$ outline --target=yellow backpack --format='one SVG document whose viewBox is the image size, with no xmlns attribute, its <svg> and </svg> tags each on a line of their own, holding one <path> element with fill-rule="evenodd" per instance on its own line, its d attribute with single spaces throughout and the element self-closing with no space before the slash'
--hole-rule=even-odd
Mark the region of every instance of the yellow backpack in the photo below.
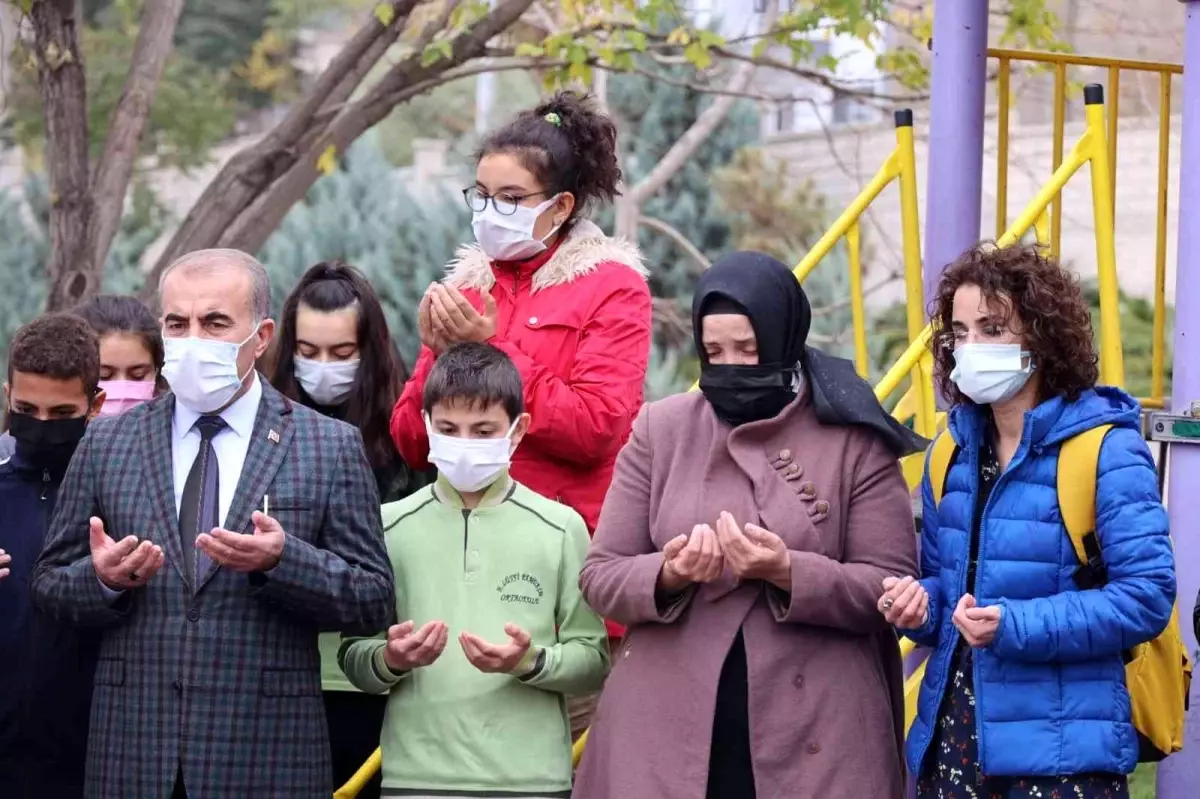
<svg viewBox="0 0 1200 799">
<path fill-rule="evenodd" d="M 1139 762 L 1156 762 L 1182 749 L 1184 728 L 1192 670 L 1180 632 L 1177 608 L 1173 610 L 1168 626 L 1156 639 L 1137 646 L 1125 654 L 1127 688 L 1131 698 L 1133 723 L 1139 734 Z M 1112 425 L 1104 425 L 1084 432 L 1064 442 L 1060 448 L 1057 476 L 1058 501 L 1064 524 L 1080 564 L 1075 579 L 1081 590 L 1101 587 L 1107 579 L 1095 527 L 1097 471 L 1101 445 Z M 929 475 L 935 506 L 941 502 L 946 477 L 959 447 L 948 431 L 940 434 L 931 446 Z"/>
</svg>

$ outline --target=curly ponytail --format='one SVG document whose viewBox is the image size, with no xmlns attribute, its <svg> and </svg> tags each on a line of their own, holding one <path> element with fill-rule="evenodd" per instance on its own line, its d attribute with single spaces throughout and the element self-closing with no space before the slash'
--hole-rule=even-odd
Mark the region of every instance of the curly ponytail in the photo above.
<svg viewBox="0 0 1200 799">
<path fill-rule="evenodd" d="M 569 192 L 575 196 L 576 214 L 599 203 L 610 203 L 619 195 L 618 186 L 622 177 L 617 154 L 617 129 L 609 117 L 596 109 L 590 96 L 561 90 L 547 101 L 530 110 L 522 112 L 512 121 L 486 138 L 477 154 L 477 160 L 489 154 L 505 153 L 514 155 L 550 192 Z"/>
</svg>

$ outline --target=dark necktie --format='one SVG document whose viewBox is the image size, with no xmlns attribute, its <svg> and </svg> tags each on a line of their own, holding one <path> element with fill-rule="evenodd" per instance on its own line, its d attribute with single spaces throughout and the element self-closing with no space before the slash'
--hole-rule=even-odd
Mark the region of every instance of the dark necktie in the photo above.
<svg viewBox="0 0 1200 799">
<path fill-rule="evenodd" d="M 208 533 L 219 524 L 219 475 L 218 462 L 211 440 L 228 425 L 220 416 L 205 416 L 199 417 L 194 426 L 201 434 L 200 446 L 185 482 L 179 513 L 179 529 L 187 573 L 192 575 L 194 584 L 198 585 L 200 575 L 209 562 L 207 557 L 195 549 L 195 538 L 202 533 Z"/>
</svg>

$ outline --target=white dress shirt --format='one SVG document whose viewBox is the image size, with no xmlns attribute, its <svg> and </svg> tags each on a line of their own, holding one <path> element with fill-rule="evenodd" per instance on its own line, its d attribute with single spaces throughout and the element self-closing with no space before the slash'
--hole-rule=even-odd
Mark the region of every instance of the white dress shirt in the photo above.
<svg viewBox="0 0 1200 799">
<path fill-rule="evenodd" d="M 241 475 L 248 452 L 255 421 L 263 393 L 259 375 L 255 374 L 249 390 L 219 414 L 228 426 L 215 435 L 212 442 L 218 465 L 218 525 L 224 527 Z M 178 515 L 187 478 L 198 453 L 201 440 L 200 431 L 193 426 L 202 415 L 175 401 L 172 431 L 172 454 L 175 507 Z"/>
<path fill-rule="evenodd" d="M 248 451 L 255 420 L 263 392 L 257 372 L 248 391 L 218 415 L 227 423 L 228 427 L 217 433 L 212 441 L 218 464 L 218 511 L 219 525 L 223 527 L 234 497 Z M 172 428 L 172 452 L 175 505 L 178 518 L 187 477 L 198 452 L 201 439 L 199 430 L 194 428 L 195 422 L 203 415 L 186 408 L 176 400 Z M 111 589 L 100 582 L 101 591 L 109 602 L 115 601 L 123 592 Z M 197 558 L 208 558 L 197 551 Z M 175 530 L 167 534 L 178 534 Z"/>
</svg>

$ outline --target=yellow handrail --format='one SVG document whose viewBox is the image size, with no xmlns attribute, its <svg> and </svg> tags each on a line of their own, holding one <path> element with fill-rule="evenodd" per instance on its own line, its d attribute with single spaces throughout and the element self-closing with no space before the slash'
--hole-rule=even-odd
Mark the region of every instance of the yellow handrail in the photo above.
<svg viewBox="0 0 1200 799">
<path fill-rule="evenodd" d="M 906 282 L 917 285 L 915 292 L 910 288 L 906 295 L 910 329 L 917 318 L 917 331 L 923 318 L 921 287 L 921 259 L 915 153 L 911 110 L 899 110 L 895 114 L 897 144 L 878 171 L 792 271 L 801 284 L 844 237 L 847 241 L 851 274 L 851 307 L 854 323 L 856 368 L 864 377 L 869 369 L 866 338 L 866 317 L 863 299 L 860 219 L 872 202 L 895 180 L 899 184 L 904 233 L 903 240 Z M 921 423 L 933 424 L 934 400 L 931 393 L 921 408 Z M 690 388 L 697 390 L 698 382 Z"/>
<path fill-rule="evenodd" d="M 334 799 L 355 799 L 361 791 L 380 769 L 382 764 L 382 756 L 381 749 L 377 748 L 345 785 L 335 791 L 333 795 Z"/>
<path fill-rule="evenodd" d="M 1005 247 L 1016 243 L 1030 228 L 1034 227 L 1074 174 L 1087 163 L 1091 166 L 1093 212 L 1095 220 L 1097 265 L 1101 312 L 1100 338 L 1101 378 L 1107 385 L 1124 386 L 1123 355 L 1120 338 L 1119 305 L 1115 253 L 1111 174 L 1109 168 L 1102 86 L 1090 85 L 1085 90 L 1087 128 L 1062 163 L 1017 219 L 997 241 L 998 246 Z M 919 368 L 922 350 L 932 341 L 933 329 L 928 324 L 875 388 L 881 401 L 895 390 L 906 375 Z"/>
<path fill-rule="evenodd" d="M 860 224 L 856 222 L 848 230 L 846 235 L 850 284 L 850 295 L 856 371 L 864 379 L 868 378 L 870 368 L 867 338 L 865 302 L 862 277 L 861 242 Z"/>
<path fill-rule="evenodd" d="M 1052 69 L 1054 82 L 1053 134 L 1053 167 L 1055 171 L 1062 165 L 1068 69 L 1079 67 L 1106 70 L 1108 105 L 1104 145 L 1107 151 L 1109 205 L 1115 205 L 1115 195 L 1122 72 L 1158 75 L 1158 157 L 1153 335 L 1151 356 L 1150 397 L 1139 400 L 1144 407 L 1162 407 L 1165 392 L 1166 330 L 1166 275 L 1172 78 L 1184 72 L 1181 63 L 1087 56 L 1070 53 L 1025 52 L 993 47 L 987 53 L 998 61 L 998 144 L 996 192 L 996 238 L 1007 231 L 1009 127 L 1011 99 L 1011 73 L 1013 63 L 1037 64 Z M 1103 341 L 1104 327 L 1111 334 L 1119 316 L 1111 297 L 1115 294 L 1116 281 L 1104 275 L 1105 265 L 1100 262 L 1102 357 L 1111 363 L 1115 354 L 1114 345 Z M 1038 241 L 1048 245 L 1052 254 L 1058 256 L 1061 251 L 1062 221 L 1062 195 L 1054 199 L 1049 209 L 1050 224 L 1048 234 L 1038 222 Z M 1110 365 L 1101 373 L 1104 382 L 1113 382 L 1113 374 L 1124 377 L 1123 363 L 1120 368 Z M 1104 232 L 1097 230 L 1099 248 Z"/>
</svg>

